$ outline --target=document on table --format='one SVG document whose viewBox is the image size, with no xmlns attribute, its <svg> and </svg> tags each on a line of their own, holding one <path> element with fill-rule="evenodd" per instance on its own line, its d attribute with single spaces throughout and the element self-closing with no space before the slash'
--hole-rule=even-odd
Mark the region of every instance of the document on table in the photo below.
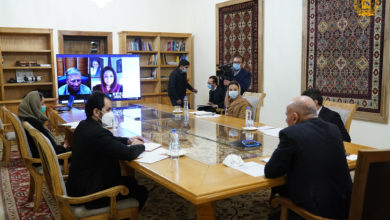
<svg viewBox="0 0 390 220">
<path fill-rule="evenodd" d="M 75 129 L 78 125 L 80 122 L 81 121 L 74 121 L 76 122 L 71 122 L 63 124 L 62 125 L 64 126 L 71 127 L 71 129 Z"/>
<path fill-rule="evenodd" d="M 156 150 L 156 149 L 161 147 L 161 144 L 156 143 L 152 142 L 146 142 L 148 143 L 144 143 L 145 149 L 145 151 L 151 152 L 152 151 Z"/>
<path fill-rule="evenodd" d="M 256 128 L 260 131 L 271 129 L 275 128 L 271 126 L 261 126 Z"/>
<path fill-rule="evenodd" d="M 273 128 L 271 129 L 261 130 L 261 132 L 263 132 L 265 134 L 270 136 L 279 137 L 279 134 L 280 130 L 284 129 L 282 128 Z"/>
<path fill-rule="evenodd" d="M 352 161 L 357 160 L 358 156 L 356 154 L 352 154 L 347 156 L 347 160 L 351 160 Z"/>
<path fill-rule="evenodd" d="M 270 159 L 270 157 L 262 157 L 264 158 L 260 158 L 260 161 L 267 163 L 268 163 L 268 162 Z"/>
<path fill-rule="evenodd" d="M 220 115 L 218 114 L 212 114 L 210 115 L 195 115 L 196 118 L 211 118 L 220 117 Z"/>
<path fill-rule="evenodd" d="M 161 160 L 168 158 L 168 156 L 153 152 L 144 152 L 139 156 L 140 158 L 135 160 L 135 161 L 143 163 L 154 163 Z"/>
<path fill-rule="evenodd" d="M 247 162 L 239 166 L 233 167 L 231 167 L 245 173 L 254 177 L 257 177 L 264 176 L 264 168 L 265 166 L 261 164 L 252 161 L 248 162 Z"/>
</svg>

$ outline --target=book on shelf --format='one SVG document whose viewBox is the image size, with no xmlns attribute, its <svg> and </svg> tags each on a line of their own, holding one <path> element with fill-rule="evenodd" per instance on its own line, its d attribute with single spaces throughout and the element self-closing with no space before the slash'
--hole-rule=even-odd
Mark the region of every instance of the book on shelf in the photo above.
<svg viewBox="0 0 390 220">
<path fill-rule="evenodd" d="M 150 56 L 149 60 L 148 65 L 157 65 L 157 54 L 154 54 L 150 55 Z"/>
<path fill-rule="evenodd" d="M 129 40 L 129 51 L 153 51 L 153 48 L 150 42 L 146 41 L 142 41 L 142 38 L 138 37 L 137 37 L 133 40 L 135 41 Z"/>
<path fill-rule="evenodd" d="M 167 51 L 185 51 L 185 42 L 183 41 L 168 41 L 167 44 Z"/>
</svg>

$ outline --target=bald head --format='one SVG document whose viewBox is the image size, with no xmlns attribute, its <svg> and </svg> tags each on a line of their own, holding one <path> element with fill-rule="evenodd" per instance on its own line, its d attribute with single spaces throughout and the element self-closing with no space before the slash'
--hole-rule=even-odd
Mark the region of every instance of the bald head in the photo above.
<svg viewBox="0 0 390 220">
<path fill-rule="evenodd" d="M 286 119 L 288 126 L 294 125 L 304 121 L 312 118 L 317 117 L 316 112 L 316 106 L 315 102 L 309 97 L 307 96 L 301 96 L 294 98 L 287 107 L 286 114 L 287 118 Z"/>
</svg>

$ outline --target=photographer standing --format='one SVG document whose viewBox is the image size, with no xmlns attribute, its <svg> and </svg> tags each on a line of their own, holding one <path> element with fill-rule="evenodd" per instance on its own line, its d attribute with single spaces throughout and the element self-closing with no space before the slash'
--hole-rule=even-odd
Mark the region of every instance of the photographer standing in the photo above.
<svg viewBox="0 0 390 220">
<path fill-rule="evenodd" d="M 243 68 L 242 67 L 243 58 L 239 55 L 238 55 L 234 57 L 233 62 L 233 81 L 237 81 L 240 85 L 241 89 L 241 95 L 248 90 L 251 83 L 251 73 L 247 71 Z M 224 81 L 224 85 L 227 86 L 229 85 L 230 81 L 230 80 L 225 79 Z"/>
<path fill-rule="evenodd" d="M 169 77 L 168 88 L 168 95 L 170 98 L 172 105 L 174 106 L 178 105 L 183 106 L 183 99 L 186 94 L 186 89 L 188 89 L 193 92 L 197 94 L 197 89 L 195 89 L 188 83 L 187 78 L 187 70 L 190 64 L 187 60 L 183 59 L 184 60 L 180 60 L 178 67 L 173 71 L 172 72 Z"/>
</svg>

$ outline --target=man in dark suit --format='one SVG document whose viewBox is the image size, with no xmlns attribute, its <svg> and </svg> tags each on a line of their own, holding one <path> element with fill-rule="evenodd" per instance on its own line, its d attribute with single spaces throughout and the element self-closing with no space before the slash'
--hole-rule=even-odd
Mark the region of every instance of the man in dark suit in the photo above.
<svg viewBox="0 0 390 220">
<path fill-rule="evenodd" d="M 183 106 L 183 100 L 186 95 L 186 91 L 187 89 L 195 93 L 197 93 L 197 89 L 195 89 L 188 83 L 187 76 L 187 71 L 190 64 L 187 60 L 183 59 L 181 59 L 178 66 L 174 71 L 173 70 L 169 77 L 168 88 L 168 95 L 170 98 L 172 105 L 174 106 L 178 105 Z"/>
<path fill-rule="evenodd" d="M 233 77 L 232 81 L 236 81 L 240 84 L 241 90 L 241 95 L 249 89 L 251 82 L 251 73 L 246 70 L 243 67 L 242 69 L 243 58 L 240 56 L 238 55 L 234 57 L 233 62 Z M 230 80 L 225 79 L 224 81 L 224 85 L 227 86 L 229 85 L 230 81 Z"/>
<path fill-rule="evenodd" d="M 216 112 L 216 109 L 219 108 L 224 108 L 225 91 L 222 87 L 218 85 L 218 80 L 216 76 L 210 76 L 208 80 L 208 84 L 207 84 L 209 91 L 209 100 L 207 104 L 209 105 L 205 106 L 202 106 L 197 109 L 200 110 L 212 112 Z"/>
<path fill-rule="evenodd" d="M 289 198 L 297 205 L 305 209 L 314 214 L 327 218 L 347 218 L 352 188 L 352 183 L 346 159 L 344 147 L 340 133 L 335 125 L 324 121 L 316 116 L 316 109 L 314 101 L 306 96 L 301 96 L 294 99 L 287 107 L 286 115 L 287 115 L 286 121 L 289 126 L 279 132 L 280 143 L 277 148 L 273 153 L 269 161 L 266 165 L 264 170 L 266 178 L 274 178 L 286 175 L 287 183 L 284 191 L 280 190 L 280 194 Z M 296 215 L 290 214 L 291 219 L 301 219 Z"/>
<path fill-rule="evenodd" d="M 146 149 L 143 144 L 143 139 L 139 137 L 130 139 L 122 137 L 116 137 L 108 130 L 102 126 L 102 122 L 109 121 L 112 112 L 110 99 L 103 92 L 94 92 L 88 99 L 85 108 L 87 119 L 80 122 L 74 133 L 74 139 L 72 147 L 72 162 L 71 164 L 69 178 L 66 184 L 67 191 L 69 196 L 84 196 L 119 185 L 124 185 L 128 187 L 130 192 L 128 196 L 117 196 L 118 199 L 133 197 L 139 201 L 139 208 L 142 208 L 147 198 L 148 192 L 146 188 L 137 184 L 134 178 L 121 176 L 119 160 L 133 160 Z M 86 208 L 97 208 L 110 205 L 109 198 L 103 198 L 85 204 Z"/>
<path fill-rule="evenodd" d="M 308 89 L 302 93 L 302 95 L 308 96 L 313 99 L 316 104 L 317 114 L 320 118 L 326 121 L 334 124 L 338 127 L 340 131 L 342 136 L 342 140 L 347 142 L 351 142 L 351 139 L 349 134 L 345 128 L 344 124 L 339 114 L 338 113 L 327 108 L 322 105 L 323 101 L 323 98 L 321 92 L 317 89 L 311 88 L 313 89 Z"/>
</svg>

